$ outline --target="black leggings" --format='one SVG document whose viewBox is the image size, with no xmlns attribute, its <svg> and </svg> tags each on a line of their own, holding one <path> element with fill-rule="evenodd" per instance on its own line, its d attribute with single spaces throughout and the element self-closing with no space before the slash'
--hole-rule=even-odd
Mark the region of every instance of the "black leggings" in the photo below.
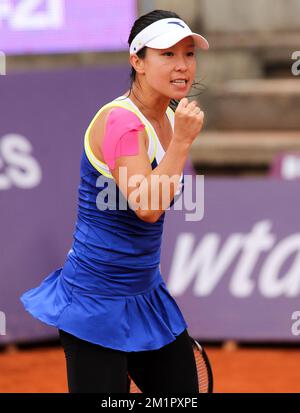
<svg viewBox="0 0 300 413">
<path fill-rule="evenodd" d="M 59 330 L 60 339 L 66 356 L 68 387 L 70 393 L 129 393 L 128 372 L 142 392 L 179 393 L 198 393 L 198 382 L 196 364 L 189 336 L 186 329 L 172 342 L 157 350 L 134 352 L 126 352 L 112 349 L 91 343 L 80 339 L 64 331 Z"/>
</svg>

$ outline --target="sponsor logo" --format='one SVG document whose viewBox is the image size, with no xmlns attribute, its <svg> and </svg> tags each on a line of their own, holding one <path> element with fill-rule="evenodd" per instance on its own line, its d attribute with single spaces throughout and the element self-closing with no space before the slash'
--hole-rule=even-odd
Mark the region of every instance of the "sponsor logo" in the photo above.
<svg viewBox="0 0 300 413">
<path fill-rule="evenodd" d="M 0 138 L 0 190 L 7 190 L 16 187 L 24 189 L 30 189 L 38 186 L 42 178 L 42 173 L 41 168 L 37 160 L 32 155 L 33 147 L 27 138 L 18 134 L 8 134 Z"/>
<path fill-rule="evenodd" d="M 177 238 L 168 280 L 168 287 L 171 293 L 177 296 L 184 294 L 187 289 L 192 287 L 194 296 L 210 296 L 225 279 L 228 284 L 229 293 L 236 298 L 245 298 L 250 297 L 257 292 L 262 296 L 269 299 L 280 297 L 294 298 L 300 296 L 300 233 L 294 233 L 278 241 L 275 234 L 271 232 L 272 223 L 269 219 L 255 223 L 250 233 L 233 233 L 225 240 L 217 233 L 206 233 L 200 241 L 196 244 L 196 236 L 192 233 L 181 233 Z"/>
</svg>

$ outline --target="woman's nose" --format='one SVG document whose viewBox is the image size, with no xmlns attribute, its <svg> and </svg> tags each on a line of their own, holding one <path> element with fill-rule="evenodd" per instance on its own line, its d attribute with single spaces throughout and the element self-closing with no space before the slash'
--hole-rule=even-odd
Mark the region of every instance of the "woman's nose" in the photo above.
<svg viewBox="0 0 300 413">
<path fill-rule="evenodd" d="M 176 62 L 176 69 L 179 70 L 186 70 L 187 68 L 187 63 L 185 57 L 178 57 L 177 61 Z"/>
</svg>

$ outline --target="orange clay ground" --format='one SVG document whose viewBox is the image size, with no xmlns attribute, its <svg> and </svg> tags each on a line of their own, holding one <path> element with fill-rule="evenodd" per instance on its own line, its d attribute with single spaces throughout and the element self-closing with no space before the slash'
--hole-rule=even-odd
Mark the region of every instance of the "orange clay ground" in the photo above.
<svg viewBox="0 0 300 413">
<path fill-rule="evenodd" d="M 274 348 L 248 348 L 226 349 L 219 347 L 211 347 L 207 346 L 206 350 L 210 358 L 214 373 L 215 392 L 231 392 L 235 393 L 244 392 L 300 392 L 300 349 Z M 16 393 L 51 393 L 55 392 L 62 393 L 67 392 L 64 354 L 61 347 L 53 347 L 45 348 L 6 351 L 0 353 L 0 363 L 1 367 L 0 380 L 0 393 Z"/>
</svg>

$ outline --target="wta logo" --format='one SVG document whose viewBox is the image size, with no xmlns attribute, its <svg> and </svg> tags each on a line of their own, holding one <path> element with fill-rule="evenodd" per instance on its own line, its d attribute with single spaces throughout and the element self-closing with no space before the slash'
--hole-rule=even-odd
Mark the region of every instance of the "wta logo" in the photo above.
<svg viewBox="0 0 300 413">
<path fill-rule="evenodd" d="M 173 258 L 168 279 L 168 287 L 173 296 L 181 296 L 187 289 L 192 287 L 193 293 L 196 297 L 207 297 L 212 295 L 217 289 L 221 283 L 226 283 L 229 294 L 233 297 L 241 299 L 246 299 L 258 293 L 264 298 L 273 299 L 285 297 L 293 299 L 300 296 L 300 233 L 291 234 L 283 239 L 278 239 L 272 231 L 272 220 L 264 220 L 255 223 L 249 233 L 231 233 L 227 239 L 216 232 L 209 232 L 203 235 L 202 240 L 197 240 L 196 234 L 188 232 L 179 234 L 176 241 Z M 300 330 L 300 320 L 295 324 Z M 294 317 L 300 317 L 299 311 Z M 290 266 L 286 269 L 288 262 Z"/>
</svg>

